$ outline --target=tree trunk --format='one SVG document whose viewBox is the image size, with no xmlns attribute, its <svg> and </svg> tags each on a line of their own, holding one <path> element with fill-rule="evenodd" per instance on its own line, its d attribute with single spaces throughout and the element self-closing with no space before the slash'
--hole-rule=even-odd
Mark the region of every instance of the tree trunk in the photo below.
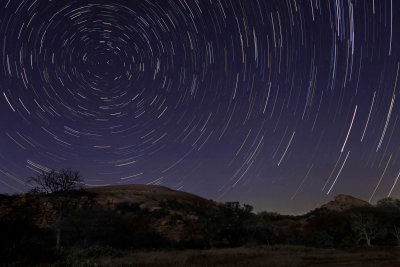
<svg viewBox="0 0 400 267">
<path fill-rule="evenodd" d="M 397 242 L 397 246 L 400 247 L 400 233 L 397 235 L 395 235 Z"/>
<path fill-rule="evenodd" d="M 60 235 L 61 233 L 60 228 L 58 225 L 56 232 L 57 230 L 56 235 L 56 248 L 59 249 L 60 247 Z"/>
<path fill-rule="evenodd" d="M 369 235 L 365 232 L 366 233 L 364 233 L 367 244 L 368 247 L 371 247 L 371 244 Z"/>
<path fill-rule="evenodd" d="M 61 222 L 63 214 L 62 213 L 63 206 L 61 203 L 59 206 L 59 214 L 56 225 L 56 248 L 58 249 L 60 248 L 61 238 Z"/>
<path fill-rule="evenodd" d="M 397 246 L 400 246 L 400 229 L 398 229 L 396 225 L 393 225 L 394 231 L 392 232 L 395 237 L 397 241 Z"/>
</svg>

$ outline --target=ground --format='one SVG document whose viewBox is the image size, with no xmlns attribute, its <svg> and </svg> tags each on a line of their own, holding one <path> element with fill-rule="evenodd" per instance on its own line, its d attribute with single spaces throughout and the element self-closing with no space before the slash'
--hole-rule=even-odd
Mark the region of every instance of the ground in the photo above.
<svg viewBox="0 0 400 267">
<path fill-rule="evenodd" d="M 299 266 L 385 266 L 400 266 L 400 248 L 392 247 L 359 248 L 343 249 L 325 249 L 291 246 L 259 246 L 255 247 L 245 247 L 224 249 L 168 251 L 141 252 L 129 253 L 122 257 L 116 258 L 105 257 L 96 259 L 95 262 L 102 266 L 106 265 L 121 266 L 150 266 L 154 267 L 189 266 L 197 267 L 212 266 Z"/>
</svg>

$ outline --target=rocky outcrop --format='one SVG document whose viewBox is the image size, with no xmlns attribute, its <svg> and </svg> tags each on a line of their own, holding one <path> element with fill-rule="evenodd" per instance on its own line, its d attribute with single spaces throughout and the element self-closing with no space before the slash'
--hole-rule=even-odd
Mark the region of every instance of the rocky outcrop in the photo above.
<svg viewBox="0 0 400 267">
<path fill-rule="evenodd" d="M 364 207 L 371 207 L 371 205 L 367 202 L 354 197 L 348 195 L 340 194 L 335 197 L 333 201 L 328 202 L 328 203 L 321 206 L 320 210 L 331 211 L 342 212 L 350 209 Z"/>
</svg>

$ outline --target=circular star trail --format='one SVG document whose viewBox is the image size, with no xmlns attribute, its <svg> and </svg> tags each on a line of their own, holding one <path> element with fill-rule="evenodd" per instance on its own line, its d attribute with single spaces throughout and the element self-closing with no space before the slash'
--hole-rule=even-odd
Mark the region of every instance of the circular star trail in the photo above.
<svg viewBox="0 0 400 267">
<path fill-rule="evenodd" d="M 3 193 L 23 192 L 29 189 L 26 178 L 36 172 L 67 167 L 80 170 L 88 186 L 137 183 L 162 185 L 222 201 L 237 200 L 252 204 L 257 208 L 292 213 L 305 211 L 340 193 L 350 194 L 373 202 L 387 196 L 400 197 L 398 180 L 400 173 L 399 102 L 399 56 L 400 4 L 393 0 L 372 1 L 338 0 L 334 1 L 304 0 L 267 1 L 201 0 L 93 1 L 0 0 L 0 7 L 0 188 Z"/>
</svg>

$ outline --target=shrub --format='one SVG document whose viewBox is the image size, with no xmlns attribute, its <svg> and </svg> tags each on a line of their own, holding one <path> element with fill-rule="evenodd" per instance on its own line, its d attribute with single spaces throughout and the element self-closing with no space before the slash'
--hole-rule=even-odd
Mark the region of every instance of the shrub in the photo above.
<svg viewBox="0 0 400 267">
<path fill-rule="evenodd" d="M 92 246 L 78 251 L 75 255 L 76 257 L 84 259 L 96 259 L 100 257 L 110 257 L 114 258 L 123 256 L 123 254 L 121 251 L 109 246 Z"/>
<path fill-rule="evenodd" d="M 333 247 L 334 245 L 334 238 L 329 234 L 325 231 L 316 231 L 314 235 L 314 243 L 319 247 L 327 248 L 328 247 Z"/>
</svg>

